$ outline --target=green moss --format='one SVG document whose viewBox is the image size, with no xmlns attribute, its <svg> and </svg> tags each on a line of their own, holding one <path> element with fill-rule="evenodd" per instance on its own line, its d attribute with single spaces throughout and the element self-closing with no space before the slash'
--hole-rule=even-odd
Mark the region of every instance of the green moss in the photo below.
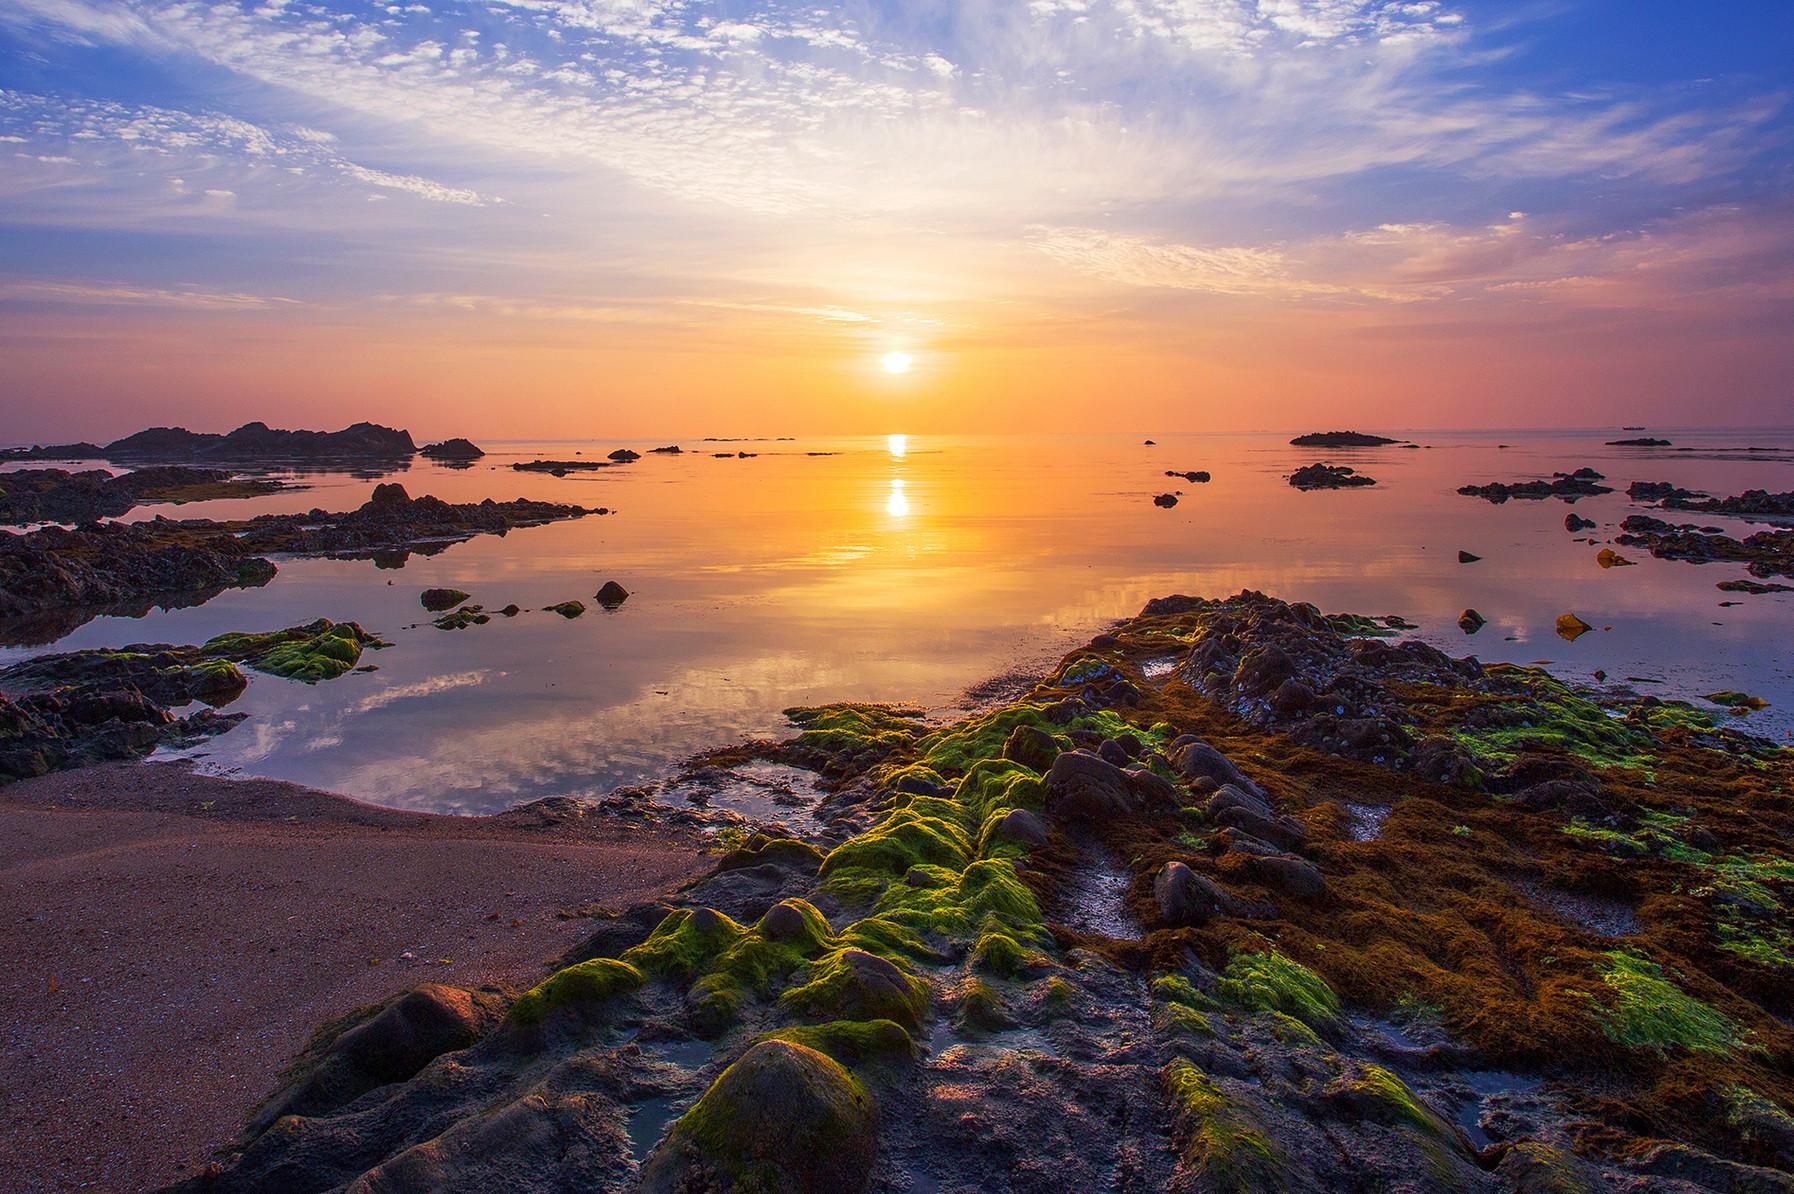
<svg viewBox="0 0 1794 1194">
<path fill-rule="evenodd" d="M 624 952 L 623 959 L 647 973 L 663 976 L 693 978 L 707 971 L 724 950 L 738 941 L 748 931 L 727 916 L 710 909 L 689 910 L 681 909 L 668 914 L 642 944 Z"/>
<path fill-rule="evenodd" d="M 453 610 L 434 619 L 432 624 L 438 629 L 447 630 L 460 630 L 475 625 L 484 625 L 490 621 L 490 617 L 483 612 L 483 607 L 479 605 L 467 605 Z"/>
<path fill-rule="evenodd" d="M 1714 1009 L 1684 992 L 1664 977 L 1661 967 L 1630 951 L 1609 951 L 1597 968 L 1608 991 L 1608 1003 L 1595 1006 L 1591 1013 L 1605 1035 L 1618 1044 L 1662 1051 L 1679 1048 L 1716 1053 L 1728 1052 L 1737 1041 L 1736 1031 L 1730 1020 Z"/>
<path fill-rule="evenodd" d="M 1076 988 L 1063 977 L 1056 975 L 1046 980 L 1043 989 L 1043 1000 L 1050 1005 L 1062 1007 L 1069 1005 L 1075 998 Z"/>
<path fill-rule="evenodd" d="M 937 817 L 926 816 L 911 806 L 895 811 L 877 826 L 839 846 L 824 859 L 820 873 L 826 878 L 842 871 L 868 871 L 887 876 L 903 876 L 914 866 L 932 864 L 957 868 L 965 866 L 971 846 L 964 830 L 957 825 Z"/>
<path fill-rule="evenodd" d="M 1503 709 L 1522 712 L 1525 720 L 1507 725 L 1456 729 L 1453 736 L 1480 759 L 1501 763 L 1511 762 L 1525 754 L 1541 750 L 1557 750 L 1580 758 L 1595 766 L 1648 769 L 1655 764 L 1654 743 L 1650 735 L 1632 723 L 1610 716 L 1604 708 L 1539 669 L 1497 665 L 1491 671 L 1516 681 L 1525 697 Z"/>
<path fill-rule="evenodd" d="M 520 997 L 511 1007 L 509 1015 L 513 1022 L 523 1025 L 538 1024 L 555 1010 L 566 1007 L 578 1007 L 585 1010 L 640 987 L 645 982 L 641 971 L 628 963 L 600 957 L 559 971 Z"/>
<path fill-rule="evenodd" d="M 801 730 L 796 741 L 801 745 L 830 752 L 858 754 L 870 750 L 883 754 L 910 745 L 919 731 L 920 710 L 881 704 L 836 703 L 822 706 L 788 708 L 783 714 Z"/>
<path fill-rule="evenodd" d="M 1174 1110 L 1179 1152 L 1207 1189 L 1233 1194 L 1239 1192 L 1280 1191 L 1287 1188 L 1286 1164 L 1269 1139 L 1254 1124 L 1243 1109 L 1235 1105 L 1217 1085 L 1193 1063 L 1181 1058 L 1172 1061 L 1163 1071 L 1163 1081 Z"/>
<path fill-rule="evenodd" d="M 240 661 L 255 670 L 309 683 L 335 678 L 353 670 L 360 660 L 363 649 L 389 646 L 353 622 L 333 623 L 326 619 L 319 619 L 307 625 L 274 632 L 225 634 L 211 639 L 200 648 L 202 653 L 216 658 Z"/>
<path fill-rule="evenodd" d="M 964 775 L 979 761 L 1000 759 L 1004 744 L 1016 727 L 1026 725 L 1042 730 L 1069 744 L 1063 735 L 1073 729 L 1089 730 L 1111 738 L 1130 733 L 1152 746 L 1162 748 L 1174 735 L 1171 727 L 1160 724 L 1145 728 L 1129 723 L 1111 710 L 1103 709 L 1079 716 L 1068 724 L 1059 724 L 1046 716 L 1047 704 L 1023 701 L 988 712 L 926 736 L 918 744 L 923 763 L 941 774 Z"/>
<path fill-rule="evenodd" d="M 861 1188 L 869 1175 L 876 1147 L 876 1106 L 863 1084 L 837 1061 L 812 1048 L 780 1039 L 760 1042 L 726 1070 L 692 1108 L 676 1122 L 643 1170 L 644 1185 L 654 1189 L 719 1188 L 743 1194 L 823 1194 L 832 1190 Z"/>
<path fill-rule="evenodd" d="M 781 1040 L 816 1050 L 845 1065 L 851 1066 L 893 1060 L 911 1060 L 915 1053 L 914 1039 L 903 1026 L 889 1019 L 839 1020 L 821 1024 L 785 1027 L 766 1034 L 759 1039 Z"/>
<path fill-rule="evenodd" d="M 999 931 L 990 931 L 980 936 L 973 948 L 971 962 L 973 969 L 1002 978 L 1011 979 L 1020 977 L 1031 969 L 1047 963 L 1048 959 L 1036 951 L 1025 948 L 1010 935 Z"/>
<path fill-rule="evenodd" d="M 549 612 L 556 613 L 567 619 L 577 618 L 585 612 L 584 603 L 576 599 L 571 599 L 543 607 Z"/>
<path fill-rule="evenodd" d="M 892 961 L 850 947 L 833 951 L 811 964 L 804 983 L 786 990 L 779 1001 L 781 1007 L 800 1014 L 829 1019 L 889 1019 L 913 1027 L 921 1023 L 928 1005 L 928 986 Z"/>
<path fill-rule="evenodd" d="M 1439 1137 L 1447 1134 L 1443 1122 L 1422 1103 L 1412 1090 L 1400 1077 L 1379 1066 L 1366 1065 L 1348 1088 L 1353 1093 L 1361 1096 L 1397 1122 L 1406 1124 L 1429 1136 Z"/>
<path fill-rule="evenodd" d="M 1011 1022 L 999 992 L 988 983 L 973 976 L 961 984 L 955 993 L 960 1022 L 966 1027 L 988 1031 L 998 1031 L 1010 1026 Z"/>
<path fill-rule="evenodd" d="M 1325 1029 L 1337 1023 L 1341 1008 L 1338 998 L 1325 981 L 1308 968 L 1273 950 L 1264 952 L 1244 952 L 1235 954 L 1216 983 L 1216 994 L 1223 1001 L 1243 1010 L 1264 1013 L 1281 1013 L 1313 1029 Z"/>
</svg>

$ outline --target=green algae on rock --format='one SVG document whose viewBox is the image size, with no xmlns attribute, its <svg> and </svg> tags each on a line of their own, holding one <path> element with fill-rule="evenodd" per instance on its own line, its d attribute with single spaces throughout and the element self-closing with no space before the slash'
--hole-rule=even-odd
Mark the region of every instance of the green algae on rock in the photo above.
<svg viewBox="0 0 1794 1194">
<path fill-rule="evenodd" d="M 866 1187 L 876 1153 L 877 1110 L 869 1091 L 839 1063 L 819 1051 L 784 1040 L 766 1040 L 754 1046 L 722 1074 L 700 1100 L 674 1124 L 667 1138 L 643 1166 L 642 1188 L 652 1194 L 709 1188 L 772 1194 L 851 1194 Z"/>
<path fill-rule="evenodd" d="M 1602 981 L 1609 990 L 1610 1004 L 1597 1004 L 1592 1012 L 1606 1037 L 1622 1045 L 1660 1050 L 1685 1049 L 1722 1053 L 1734 1047 L 1738 1039 L 1735 1026 L 1722 1014 L 1686 993 L 1669 981 L 1660 966 L 1632 952 L 1610 950 L 1598 967 Z"/>
<path fill-rule="evenodd" d="M 322 617 L 306 625 L 273 632 L 225 634 L 207 641 L 199 650 L 206 655 L 242 662 L 254 670 L 309 683 L 336 678 L 356 668 L 364 648 L 378 649 L 389 645 L 352 622 L 334 623 Z"/>
<path fill-rule="evenodd" d="M 573 619 L 582 615 L 586 608 L 582 602 L 576 599 L 570 599 L 543 607 L 549 612 L 556 613 L 567 619 Z"/>
</svg>

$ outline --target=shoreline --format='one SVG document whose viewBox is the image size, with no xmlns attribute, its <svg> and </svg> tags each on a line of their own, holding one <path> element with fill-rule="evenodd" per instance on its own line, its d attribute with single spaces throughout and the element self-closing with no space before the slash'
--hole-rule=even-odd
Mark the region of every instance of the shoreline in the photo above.
<svg viewBox="0 0 1794 1194">
<path fill-rule="evenodd" d="M 7 1118 L 12 1189 L 143 1189 L 186 1178 L 241 1133 L 245 1118 L 321 1025 L 428 981 L 468 988 L 531 982 L 591 930 L 590 912 L 646 902 L 706 869 L 696 834 L 583 812 L 577 802 L 549 800 L 483 818 L 400 812 L 280 781 L 206 776 L 177 763 L 136 762 L 59 772 L 0 788 L 0 898 L 12 913 L 0 923 L 0 1017 L 9 1027 L 0 1067 L 0 1113 Z"/>
</svg>

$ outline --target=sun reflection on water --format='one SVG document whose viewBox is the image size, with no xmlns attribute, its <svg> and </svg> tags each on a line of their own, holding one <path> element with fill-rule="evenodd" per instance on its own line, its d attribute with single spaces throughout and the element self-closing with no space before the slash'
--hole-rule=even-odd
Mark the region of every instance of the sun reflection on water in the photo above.
<svg viewBox="0 0 1794 1194">
<path fill-rule="evenodd" d="M 910 503 L 905 490 L 905 481 L 901 478 L 892 478 L 890 484 L 890 492 L 885 505 L 886 513 L 894 518 L 906 518 L 910 512 Z"/>
<path fill-rule="evenodd" d="M 908 445 L 908 436 L 904 434 L 891 434 L 887 437 L 887 450 L 892 458 L 900 460 L 906 457 Z"/>
</svg>

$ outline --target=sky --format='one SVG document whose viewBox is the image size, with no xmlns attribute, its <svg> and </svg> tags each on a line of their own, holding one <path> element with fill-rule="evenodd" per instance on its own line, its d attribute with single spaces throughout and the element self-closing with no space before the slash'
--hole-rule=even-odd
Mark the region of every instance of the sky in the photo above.
<svg viewBox="0 0 1794 1194">
<path fill-rule="evenodd" d="M 359 418 L 473 438 L 874 433 L 1789 424 L 1794 417 L 1794 7 L 1784 0 L 1706 5 L 1646 0 L 1041 0 L 842 4 L 657 0 L 505 0 L 372 4 L 278 0 L 0 0 L 0 441 L 111 437 L 153 424 L 335 427 Z"/>
</svg>

